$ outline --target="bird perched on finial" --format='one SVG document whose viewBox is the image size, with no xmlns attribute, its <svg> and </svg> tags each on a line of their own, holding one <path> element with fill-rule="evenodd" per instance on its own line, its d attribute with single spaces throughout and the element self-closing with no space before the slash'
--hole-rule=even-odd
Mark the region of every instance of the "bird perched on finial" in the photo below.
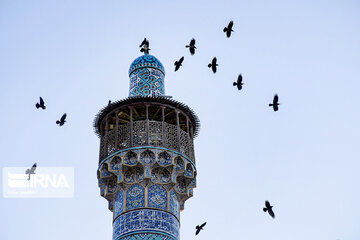
<svg viewBox="0 0 360 240">
<path fill-rule="evenodd" d="M 149 54 L 149 50 L 152 50 L 150 49 L 149 48 L 149 42 L 145 37 L 144 39 L 140 45 L 138 46 L 142 49 L 139 50 L 145 54 Z"/>
<path fill-rule="evenodd" d="M 46 109 L 46 105 L 45 107 L 44 102 L 41 96 L 40 98 L 40 103 L 36 103 L 36 108 L 39 109 L 37 108 L 42 108 L 44 111 Z"/>
<path fill-rule="evenodd" d="M 242 88 L 243 83 L 242 80 L 242 76 L 240 73 L 237 80 L 237 82 L 233 82 L 233 86 L 237 86 L 238 90 L 241 90 Z"/>
<path fill-rule="evenodd" d="M 68 114 L 64 113 L 61 118 L 61 119 L 56 121 L 56 124 L 59 124 L 59 126 L 63 126 L 66 121 L 67 120 L 65 120 L 67 115 Z"/>
<path fill-rule="evenodd" d="M 35 162 L 32 167 L 30 168 L 32 169 L 27 169 L 25 173 L 26 174 L 28 175 L 28 180 L 30 180 L 30 176 L 31 174 L 35 174 L 35 170 L 37 166 L 37 165 Z"/>
<path fill-rule="evenodd" d="M 265 203 L 265 207 L 263 209 L 264 212 L 268 212 L 271 217 L 274 218 L 275 218 L 275 215 L 272 209 L 273 206 L 270 205 L 269 201 L 266 200 Z"/>
<path fill-rule="evenodd" d="M 228 26 L 223 29 L 223 32 L 225 32 L 227 37 L 229 38 L 231 36 L 231 32 L 233 32 L 232 28 L 233 26 L 233 21 L 230 21 L 228 25 Z"/>
<path fill-rule="evenodd" d="M 206 222 L 204 223 L 203 224 L 199 226 L 198 224 L 196 227 L 196 231 L 195 235 L 198 235 L 201 230 L 203 230 L 203 228 L 206 224 Z"/>
<path fill-rule="evenodd" d="M 182 56 L 177 62 L 176 60 L 174 64 L 175 66 L 175 71 L 177 71 L 180 67 L 181 65 L 182 67 L 182 63 L 184 59 L 184 56 Z"/>
<path fill-rule="evenodd" d="M 278 103 L 279 98 L 277 94 L 276 93 L 273 99 L 273 103 L 268 105 L 271 106 L 272 106 L 274 111 L 278 111 L 278 105 L 280 105 L 280 103 Z"/>
<path fill-rule="evenodd" d="M 217 63 L 217 58 L 215 57 L 211 60 L 213 61 L 209 64 L 208 65 L 209 68 L 211 68 L 214 74 L 216 73 L 218 64 Z"/>
<path fill-rule="evenodd" d="M 193 38 L 190 42 L 190 44 L 185 46 L 187 47 L 185 48 L 189 48 L 189 50 L 192 56 L 193 55 L 195 54 L 195 48 L 196 50 L 195 43 L 195 39 Z"/>
</svg>

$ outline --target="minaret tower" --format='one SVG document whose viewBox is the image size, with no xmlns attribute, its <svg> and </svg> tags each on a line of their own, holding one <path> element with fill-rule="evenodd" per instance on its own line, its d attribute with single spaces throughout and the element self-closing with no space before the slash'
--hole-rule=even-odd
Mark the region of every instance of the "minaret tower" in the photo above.
<svg viewBox="0 0 360 240">
<path fill-rule="evenodd" d="M 196 185 L 196 171 L 193 138 L 199 133 L 199 121 L 195 113 L 187 106 L 165 95 L 164 81 L 165 70 L 161 62 L 152 55 L 146 54 L 134 60 L 129 69 L 130 85 L 129 97 L 110 104 L 99 112 L 94 121 L 95 132 L 100 138 L 100 148 L 99 165 L 97 173 L 101 196 L 108 200 L 109 208 L 113 213 L 113 240 L 179 240 L 180 211 L 184 209 L 184 202 L 193 195 L 193 189 Z"/>
</svg>

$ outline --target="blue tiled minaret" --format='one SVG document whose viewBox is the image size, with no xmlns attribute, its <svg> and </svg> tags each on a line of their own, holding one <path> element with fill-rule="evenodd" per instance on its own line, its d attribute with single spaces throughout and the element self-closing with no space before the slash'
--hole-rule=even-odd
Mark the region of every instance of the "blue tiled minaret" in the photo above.
<svg viewBox="0 0 360 240">
<path fill-rule="evenodd" d="M 196 170 L 193 140 L 199 130 L 199 120 L 193 111 L 186 105 L 165 96 L 164 80 L 165 76 L 165 70 L 161 62 L 154 56 L 146 54 L 134 60 L 129 69 L 130 85 L 129 97 L 115 102 L 102 109 L 96 117 L 94 123 L 95 132 L 100 138 L 100 148 L 99 165 L 97 173 L 101 196 L 107 199 L 109 203 L 109 208 L 113 213 L 113 240 L 180 240 L 179 232 L 180 222 L 180 211 L 184 209 L 184 202 L 193 195 L 193 189 L 196 185 Z"/>
</svg>

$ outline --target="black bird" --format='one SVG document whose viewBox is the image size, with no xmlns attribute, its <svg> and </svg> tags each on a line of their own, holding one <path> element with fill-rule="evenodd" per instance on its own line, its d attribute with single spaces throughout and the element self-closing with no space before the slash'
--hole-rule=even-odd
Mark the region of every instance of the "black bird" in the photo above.
<svg viewBox="0 0 360 240">
<path fill-rule="evenodd" d="M 139 44 L 140 49 L 143 45 L 147 44 L 148 46 L 149 43 L 147 39 L 145 37 L 144 39 L 140 45 Z"/>
<path fill-rule="evenodd" d="M 176 60 L 174 64 L 175 66 L 175 71 L 177 71 L 180 67 L 181 65 L 182 67 L 182 63 L 184 59 L 184 56 L 182 56 L 177 62 Z"/>
<path fill-rule="evenodd" d="M 56 124 L 59 124 L 59 126 L 65 125 L 63 124 L 67 121 L 65 120 L 67 115 L 66 113 L 64 114 L 63 114 L 59 122 L 59 120 L 56 121 Z"/>
<path fill-rule="evenodd" d="M 233 21 L 230 21 L 228 25 L 228 26 L 223 29 L 223 32 L 226 32 L 226 36 L 229 38 L 231 36 L 231 32 L 233 32 L 232 28 L 233 26 Z"/>
<path fill-rule="evenodd" d="M 141 48 L 140 51 L 146 53 L 144 54 L 149 54 L 149 50 L 152 50 L 150 49 L 149 48 L 149 42 L 145 37 L 144 39 L 140 45 L 138 46 Z"/>
<path fill-rule="evenodd" d="M 31 174 L 35 174 L 35 170 L 37 166 L 37 165 L 35 162 L 32 167 L 30 168 L 32 169 L 27 169 L 25 173 L 26 174 L 28 175 L 28 180 L 30 180 L 30 176 Z"/>
<path fill-rule="evenodd" d="M 272 209 L 273 206 L 270 205 L 269 201 L 266 200 L 265 203 L 265 208 L 263 208 L 264 213 L 265 212 L 267 211 L 272 218 L 275 218 L 275 215 Z"/>
<path fill-rule="evenodd" d="M 203 224 L 199 226 L 198 224 L 196 227 L 196 231 L 195 235 L 198 235 L 201 230 L 203 230 L 203 228 L 206 224 L 206 222 L 204 223 Z"/>
<path fill-rule="evenodd" d="M 272 106 L 274 111 L 278 111 L 278 105 L 280 105 L 280 103 L 278 103 L 278 100 L 279 98 L 277 94 L 276 93 L 273 99 L 273 103 L 268 105 L 271 106 Z"/>
<path fill-rule="evenodd" d="M 215 57 L 211 60 L 213 61 L 209 64 L 208 65 L 209 68 L 212 68 L 213 73 L 215 74 L 216 73 L 218 64 L 217 63 L 217 58 Z"/>
<path fill-rule="evenodd" d="M 44 102 L 41 96 L 40 98 L 40 103 L 36 103 L 36 108 L 39 109 L 37 108 L 42 108 L 44 111 L 46 109 L 46 105 L 45 107 Z"/>
<path fill-rule="evenodd" d="M 242 80 L 242 76 L 240 73 L 237 80 L 237 82 L 233 82 L 233 86 L 237 86 L 238 90 L 241 90 L 242 88 L 243 83 Z"/>
<path fill-rule="evenodd" d="M 108 106 L 111 105 L 111 100 L 108 101 Z"/>
<path fill-rule="evenodd" d="M 195 48 L 196 50 L 195 43 L 195 39 L 193 38 L 190 42 L 190 44 L 185 46 L 187 47 L 185 48 L 189 48 L 189 50 L 192 56 L 193 55 L 195 54 Z"/>
</svg>

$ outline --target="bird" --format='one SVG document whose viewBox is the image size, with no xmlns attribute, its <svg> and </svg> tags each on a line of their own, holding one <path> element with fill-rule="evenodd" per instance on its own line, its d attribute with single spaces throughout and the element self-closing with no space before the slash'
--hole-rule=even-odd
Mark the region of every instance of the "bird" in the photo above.
<svg viewBox="0 0 360 240">
<path fill-rule="evenodd" d="M 185 46 L 187 47 L 185 48 L 189 48 L 189 50 L 192 56 L 193 55 L 195 54 L 195 48 L 196 50 L 195 43 L 195 39 L 193 38 L 190 42 L 190 44 Z"/>
<path fill-rule="evenodd" d="M 177 62 L 176 60 L 174 64 L 175 66 L 175 71 L 177 71 L 180 67 L 181 65 L 182 67 L 182 63 L 184 59 L 184 56 L 182 56 Z"/>
<path fill-rule="evenodd" d="M 40 103 L 36 103 L 36 108 L 39 109 L 37 108 L 42 108 L 44 111 L 46 109 L 46 105 L 45 107 L 44 102 L 41 96 L 40 98 Z"/>
<path fill-rule="evenodd" d="M 227 37 L 229 38 L 231 36 L 231 32 L 233 32 L 232 28 L 233 26 L 233 21 L 230 21 L 228 25 L 228 26 L 223 29 L 223 32 L 225 32 Z"/>
<path fill-rule="evenodd" d="M 108 106 L 111 105 L 111 100 L 108 101 Z"/>
<path fill-rule="evenodd" d="M 271 106 L 272 106 L 274 111 L 278 111 L 278 105 L 280 105 L 280 103 L 278 103 L 278 100 L 279 98 L 277 94 L 276 93 L 273 99 L 273 103 L 268 105 Z"/>
<path fill-rule="evenodd" d="M 140 49 L 143 45 L 148 44 L 148 41 L 145 37 L 144 39 L 140 45 L 139 44 Z"/>
<path fill-rule="evenodd" d="M 242 80 L 242 76 L 240 73 L 237 80 L 237 82 L 233 82 L 233 86 L 237 86 L 238 90 L 241 90 L 242 88 L 243 83 Z"/>
<path fill-rule="evenodd" d="M 25 173 L 26 174 L 28 175 L 28 180 L 30 180 L 30 176 L 31 174 L 35 174 L 35 170 L 37 166 L 37 165 L 35 162 L 32 167 L 30 168 L 32 169 L 27 169 Z"/>
<path fill-rule="evenodd" d="M 263 209 L 264 212 L 268 212 L 271 217 L 274 218 L 275 218 L 275 215 L 272 209 L 273 206 L 270 205 L 269 201 L 266 200 L 265 203 L 265 207 Z"/>
<path fill-rule="evenodd" d="M 203 230 L 203 228 L 206 224 L 206 222 L 204 223 L 203 224 L 199 226 L 198 224 L 196 227 L 196 231 L 195 235 L 198 235 L 201 230 Z"/>
<path fill-rule="evenodd" d="M 149 48 L 149 42 L 145 37 L 144 39 L 140 45 L 138 46 L 141 48 L 140 51 L 146 53 L 144 54 L 149 54 L 149 50 L 152 50 L 150 49 Z"/>
<path fill-rule="evenodd" d="M 67 115 L 68 114 L 64 113 L 61 118 L 61 119 L 56 121 L 56 124 L 59 124 L 59 126 L 65 125 L 63 124 L 67 121 L 65 120 Z"/>
<path fill-rule="evenodd" d="M 213 61 L 209 64 L 208 65 L 209 68 L 212 68 L 213 73 L 215 74 L 216 73 L 218 64 L 217 63 L 217 58 L 215 57 L 211 60 Z"/>
</svg>

